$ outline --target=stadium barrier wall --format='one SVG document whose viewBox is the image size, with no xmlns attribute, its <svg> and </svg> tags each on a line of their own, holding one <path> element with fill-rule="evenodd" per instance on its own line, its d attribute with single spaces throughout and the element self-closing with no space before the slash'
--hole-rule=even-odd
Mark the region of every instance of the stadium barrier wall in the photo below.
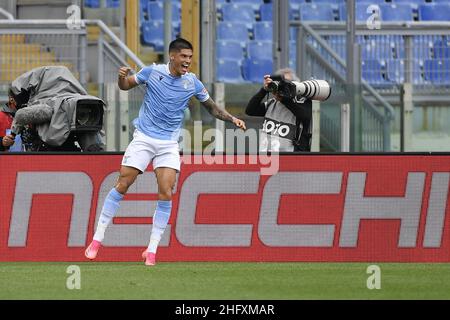
<svg viewBox="0 0 450 320">
<path fill-rule="evenodd" d="M 450 229 L 449 200 L 450 154 L 434 154 L 367 154 L 363 155 L 335 154 L 280 155 L 278 173 L 270 175 L 261 174 L 261 164 L 247 162 L 240 164 L 206 164 L 200 156 L 193 156 L 183 165 L 177 180 L 171 217 L 158 252 L 158 261 L 273 261 L 450 262 Z M 0 204 L 0 261 L 84 261 L 84 249 L 92 237 L 104 198 L 116 181 L 122 154 L 89 155 L 83 154 L 2 154 L 0 158 L 0 189 L 2 197 Z M 118 214 L 107 231 L 104 246 L 98 256 L 98 261 L 139 261 L 141 252 L 147 245 L 151 228 L 151 216 L 156 205 L 157 189 L 154 175 L 150 166 L 137 180 L 123 200 Z"/>
</svg>

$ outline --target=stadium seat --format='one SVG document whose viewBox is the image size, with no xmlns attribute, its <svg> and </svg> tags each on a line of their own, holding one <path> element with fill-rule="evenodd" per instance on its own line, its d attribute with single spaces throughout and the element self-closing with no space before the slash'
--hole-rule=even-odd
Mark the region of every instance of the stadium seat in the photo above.
<svg viewBox="0 0 450 320">
<path fill-rule="evenodd" d="M 249 41 L 247 44 L 247 57 L 251 59 L 255 58 L 256 59 L 271 59 L 273 50 L 272 49 L 273 45 L 272 41 Z"/>
<path fill-rule="evenodd" d="M 93 8 L 99 8 L 100 6 L 100 0 L 85 0 L 84 3 L 86 7 Z"/>
<path fill-rule="evenodd" d="M 430 81 L 435 84 L 443 84 L 450 85 L 450 60 L 446 60 L 428 59 L 430 60 L 425 60 L 424 65 L 424 79 Z"/>
<path fill-rule="evenodd" d="M 368 18 L 373 14 L 371 11 L 367 12 L 367 11 L 371 5 L 380 5 L 379 3 L 367 2 L 361 3 L 357 2 L 356 5 L 355 11 L 356 21 L 367 21 Z M 339 5 L 339 20 L 342 21 L 346 21 L 346 18 L 347 12 L 345 3 Z"/>
<path fill-rule="evenodd" d="M 344 37 L 336 36 L 338 37 L 330 38 L 328 41 L 328 43 L 333 50 L 334 51 L 343 59 L 347 58 L 346 57 L 346 45 L 345 41 L 346 41 L 345 37 Z"/>
<path fill-rule="evenodd" d="M 148 4 L 147 8 L 148 16 L 149 20 L 164 20 L 164 6 L 163 2 L 159 1 L 149 1 Z M 172 1 L 171 4 L 172 17 L 172 21 L 180 21 L 181 19 L 181 6 L 178 2 Z"/>
<path fill-rule="evenodd" d="M 421 5 L 418 7 L 418 11 L 419 21 L 450 21 L 450 4 L 446 3 L 438 3 L 436 4 L 425 4 Z"/>
<path fill-rule="evenodd" d="M 260 20 L 263 21 L 273 21 L 273 7 L 272 3 L 262 3 L 260 6 Z"/>
<path fill-rule="evenodd" d="M 394 47 L 393 43 L 388 40 L 379 37 L 376 39 L 372 39 L 364 43 L 361 43 L 361 57 L 363 60 L 382 59 L 394 59 Z"/>
<path fill-rule="evenodd" d="M 384 73 L 383 62 L 379 60 L 372 59 L 370 60 L 362 60 L 361 69 L 362 78 L 372 85 L 377 86 L 381 85 L 385 85 L 389 83 L 384 77 Z"/>
<path fill-rule="evenodd" d="M 435 36 L 431 36 L 425 35 L 427 36 L 414 36 L 412 41 L 413 57 L 416 60 L 422 60 L 431 59 L 433 56 L 433 42 L 436 38 Z M 406 58 L 405 46 L 404 42 L 397 47 L 397 57 L 402 59 Z"/>
<path fill-rule="evenodd" d="M 147 12 L 149 20 L 163 20 L 164 18 L 164 16 L 163 3 L 159 1 L 149 1 L 147 5 Z"/>
<path fill-rule="evenodd" d="M 112 8 L 116 8 L 120 7 L 120 0 L 106 0 L 106 7 Z"/>
<path fill-rule="evenodd" d="M 141 25 L 141 33 L 142 43 L 145 45 L 149 45 L 154 47 L 155 51 L 162 51 L 164 48 L 164 21 L 144 21 Z"/>
<path fill-rule="evenodd" d="M 241 42 L 233 40 L 217 40 L 216 43 L 216 59 L 241 60 L 244 58 L 244 49 Z"/>
<path fill-rule="evenodd" d="M 223 21 L 230 22 L 238 22 L 245 23 L 248 25 L 252 25 L 256 20 L 254 11 L 253 6 L 245 3 L 227 3 L 222 6 L 222 17 Z"/>
<path fill-rule="evenodd" d="M 436 40 L 433 44 L 433 57 L 436 59 L 450 59 L 450 40 L 445 39 L 447 40 L 439 39 L 441 40 Z"/>
<path fill-rule="evenodd" d="M 242 67 L 244 77 L 244 81 L 245 80 L 256 83 L 262 83 L 264 75 L 268 74 L 272 74 L 273 70 L 273 59 L 250 59 L 246 58 L 248 59 L 244 59 Z"/>
<path fill-rule="evenodd" d="M 417 5 L 423 4 L 427 2 L 427 0 L 393 0 L 390 2 L 395 3 L 405 3 Z M 433 0 L 433 2 L 437 2 L 439 0 Z M 448 0 L 444 0 L 446 1 Z"/>
<path fill-rule="evenodd" d="M 405 81 L 405 72 L 406 68 L 405 65 L 406 61 L 399 59 L 386 60 L 386 71 L 387 79 L 394 84 L 403 84 Z M 412 67 L 413 68 L 412 73 L 412 80 L 414 84 L 421 84 L 424 82 L 422 76 L 421 64 L 419 63 L 413 62 Z"/>
<path fill-rule="evenodd" d="M 314 3 L 330 3 L 328 4 L 336 3 L 341 4 L 339 3 L 343 3 L 347 0 L 312 0 L 309 2 Z"/>
<path fill-rule="evenodd" d="M 239 22 L 222 22 L 217 22 L 217 39 L 224 40 L 235 40 L 243 42 L 247 42 L 249 39 L 249 32 L 246 24 Z"/>
<path fill-rule="evenodd" d="M 383 5 L 380 5 L 380 9 L 381 19 L 383 21 L 413 21 L 414 19 L 413 14 L 413 10 L 410 4 L 387 4 Z"/>
<path fill-rule="evenodd" d="M 264 41 L 264 40 L 268 41 L 272 41 L 273 37 L 273 31 L 272 22 L 264 21 L 260 21 L 262 22 L 255 22 L 253 27 L 254 33 L 254 39 L 256 40 L 260 40 Z"/>
<path fill-rule="evenodd" d="M 300 20 L 305 21 L 334 21 L 333 9 L 331 5 L 327 3 L 316 4 L 312 3 L 306 3 L 300 5 Z"/>
<path fill-rule="evenodd" d="M 218 82 L 233 83 L 240 83 L 244 82 L 242 75 L 240 62 L 236 60 L 219 59 L 217 62 L 216 75 L 216 79 Z"/>
<path fill-rule="evenodd" d="M 144 12 L 147 12 L 148 6 L 148 2 L 150 1 L 146 0 L 140 0 L 139 5 L 140 3 L 140 10 Z"/>
<path fill-rule="evenodd" d="M 405 79 L 405 71 L 404 60 L 398 59 L 394 59 L 390 60 L 386 60 L 386 70 L 387 80 L 395 84 L 400 84 L 404 83 Z"/>
<path fill-rule="evenodd" d="M 254 11 L 255 11 L 259 10 L 260 4 L 264 1 L 260 0 L 231 0 L 228 2 L 232 3 L 241 4 L 246 4 L 251 6 Z"/>
</svg>

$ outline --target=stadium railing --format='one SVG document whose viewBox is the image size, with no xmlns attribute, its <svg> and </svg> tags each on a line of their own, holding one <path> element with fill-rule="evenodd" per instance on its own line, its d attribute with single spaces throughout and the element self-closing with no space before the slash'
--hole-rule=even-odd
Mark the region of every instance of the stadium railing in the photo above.
<svg viewBox="0 0 450 320">
<path fill-rule="evenodd" d="M 356 38 L 361 47 L 360 62 L 367 65 L 362 73 L 362 126 L 363 151 L 389 150 L 389 130 L 401 123 L 399 118 L 392 124 L 394 106 L 402 107 L 403 84 L 412 84 L 412 99 L 416 105 L 447 105 L 450 99 L 449 60 L 448 38 L 450 37 L 450 23 L 442 22 L 424 22 L 386 23 L 382 22 L 381 29 L 368 29 L 365 23 L 356 25 Z M 346 43 L 346 24 L 342 22 L 332 22 L 326 23 L 322 22 L 295 22 L 290 25 L 304 29 L 298 33 L 297 44 L 308 44 L 304 46 L 294 46 L 296 60 L 300 62 L 296 69 L 303 79 L 311 77 L 327 79 L 332 82 L 334 87 L 344 86 L 346 78 L 346 65 L 345 61 Z M 322 109 L 321 139 L 333 139 L 334 142 L 327 141 L 333 149 L 339 150 L 339 139 L 335 137 L 335 128 L 329 127 L 330 123 L 339 123 L 339 110 L 326 107 Z M 365 46 L 370 46 L 367 51 Z"/>
</svg>

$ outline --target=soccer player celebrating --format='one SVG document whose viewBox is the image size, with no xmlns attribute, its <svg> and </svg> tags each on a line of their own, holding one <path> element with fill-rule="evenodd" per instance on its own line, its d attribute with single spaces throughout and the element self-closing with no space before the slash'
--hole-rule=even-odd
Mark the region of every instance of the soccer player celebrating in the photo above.
<svg viewBox="0 0 450 320">
<path fill-rule="evenodd" d="M 110 191 L 105 200 L 93 240 L 85 251 L 85 256 L 89 259 L 95 259 L 103 241 L 106 228 L 113 218 L 119 208 L 120 202 L 139 174 L 144 172 L 151 161 L 158 183 L 158 199 L 156 208 L 153 218 L 153 225 L 148 247 L 142 254 L 145 264 L 150 266 L 155 265 L 157 248 L 169 220 L 172 204 L 172 192 L 176 179 L 176 174 L 180 169 L 180 159 L 178 143 L 184 112 L 191 97 L 195 96 L 208 111 L 216 118 L 233 123 L 237 127 L 246 130 L 245 122 L 229 114 L 226 110 L 219 107 L 210 97 L 204 86 L 193 73 L 188 72 L 192 60 L 193 52 L 192 44 L 185 39 L 179 38 L 171 42 L 169 46 L 169 52 L 170 60 L 168 64 L 151 65 L 142 69 L 135 75 L 128 75 L 130 68 L 126 67 L 120 67 L 118 77 L 118 87 L 123 90 L 128 90 L 145 83 L 146 89 L 145 97 L 137 117 L 133 123 L 136 128 L 131 142 L 128 146 L 123 157 L 118 179 L 114 188 Z"/>
</svg>

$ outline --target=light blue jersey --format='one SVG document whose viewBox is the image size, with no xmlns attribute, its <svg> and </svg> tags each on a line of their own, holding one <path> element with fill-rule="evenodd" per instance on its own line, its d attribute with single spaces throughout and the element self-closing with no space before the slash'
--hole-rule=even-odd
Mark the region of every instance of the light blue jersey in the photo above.
<svg viewBox="0 0 450 320">
<path fill-rule="evenodd" d="M 168 65 L 162 64 L 157 65 L 153 64 L 140 70 L 135 76 L 137 84 L 145 84 L 147 88 L 138 116 L 133 122 L 134 126 L 140 131 L 153 138 L 164 140 L 173 140 L 178 141 L 184 116 L 184 110 L 187 108 L 190 97 L 195 96 L 201 103 L 209 99 L 209 95 L 203 84 L 199 81 L 193 73 L 187 73 L 179 77 L 171 76 Z"/>
</svg>

